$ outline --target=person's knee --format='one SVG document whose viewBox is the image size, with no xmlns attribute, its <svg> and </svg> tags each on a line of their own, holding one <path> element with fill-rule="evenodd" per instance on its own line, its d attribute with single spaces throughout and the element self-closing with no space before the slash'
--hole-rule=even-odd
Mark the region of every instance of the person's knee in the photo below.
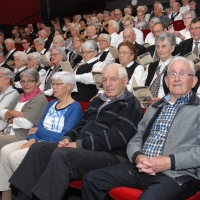
<svg viewBox="0 0 200 200">
<path fill-rule="evenodd" d="M 75 152 L 76 150 L 73 148 L 63 147 L 61 148 L 56 148 L 53 152 L 51 157 L 52 159 L 56 158 L 55 159 L 63 157 L 68 159 L 68 160 L 72 159 L 76 159 Z"/>
<path fill-rule="evenodd" d="M 3 147 L 2 146 L 1 152 L 1 156 L 3 156 L 7 157 L 11 154 L 9 153 L 12 153 L 12 151 L 9 145 L 10 144 L 6 145 Z"/>
<path fill-rule="evenodd" d="M 90 185 L 91 183 L 94 184 L 97 182 L 96 179 L 96 178 L 98 175 L 98 170 L 94 170 L 87 172 L 84 176 L 82 180 L 82 187 L 84 187 Z"/>
<path fill-rule="evenodd" d="M 11 153 L 8 158 L 9 163 L 12 170 L 15 171 L 18 167 L 23 159 L 20 157 L 23 157 L 18 154 L 21 152 L 17 151 L 15 151 Z"/>
</svg>

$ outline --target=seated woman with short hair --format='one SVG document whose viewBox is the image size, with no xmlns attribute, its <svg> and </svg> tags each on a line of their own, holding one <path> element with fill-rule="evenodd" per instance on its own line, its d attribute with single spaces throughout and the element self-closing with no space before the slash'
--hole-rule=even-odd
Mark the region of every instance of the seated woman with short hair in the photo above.
<svg viewBox="0 0 200 200">
<path fill-rule="evenodd" d="M 7 145 L 1 150 L 0 171 L 0 191 L 2 191 L 2 200 L 11 200 L 12 195 L 10 189 L 8 180 L 19 165 L 23 159 L 27 152 L 30 146 L 36 142 L 59 142 L 65 133 L 78 123 L 82 115 L 82 112 L 80 104 L 72 99 L 71 92 L 75 85 L 75 81 L 74 77 L 71 73 L 67 72 L 56 72 L 52 77 L 52 85 L 54 96 L 59 100 L 53 100 L 48 104 L 43 116 L 40 120 L 37 126 L 30 129 L 26 140 L 21 141 L 13 143 Z"/>
<path fill-rule="evenodd" d="M 6 128 L 4 128 L 3 132 L 0 132 L 0 149 L 7 144 L 26 139 L 29 129 L 36 126 L 43 114 L 47 104 L 47 100 L 44 95 L 40 93 L 40 89 L 38 88 L 39 80 L 39 76 L 38 72 L 34 69 L 28 69 L 23 71 L 20 75 L 21 79 L 22 88 L 24 92 L 13 99 L 9 105 L 0 112 L 0 118 L 7 122 Z"/>
</svg>

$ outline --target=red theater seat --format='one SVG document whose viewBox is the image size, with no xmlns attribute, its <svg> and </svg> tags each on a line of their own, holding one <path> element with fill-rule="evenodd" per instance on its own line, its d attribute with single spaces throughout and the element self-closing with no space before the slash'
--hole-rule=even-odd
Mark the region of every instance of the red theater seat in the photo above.
<svg viewBox="0 0 200 200">
<path fill-rule="evenodd" d="M 184 24 L 183 20 L 177 20 L 170 23 L 173 24 L 174 28 L 176 26 L 180 26 L 180 25 L 184 26 Z"/>
<path fill-rule="evenodd" d="M 138 198 L 142 192 L 142 190 L 134 188 L 122 187 L 116 187 L 118 188 L 113 188 L 109 193 L 110 197 L 111 197 L 115 200 L 138 200 Z M 200 192 L 197 192 L 195 195 L 188 199 L 185 200 L 200 200 Z"/>
<path fill-rule="evenodd" d="M 147 30 L 141 30 L 143 33 L 143 39 L 144 41 L 148 33 L 150 33 L 152 31 L 149 29 L 145 29 Z"/>
</svg>

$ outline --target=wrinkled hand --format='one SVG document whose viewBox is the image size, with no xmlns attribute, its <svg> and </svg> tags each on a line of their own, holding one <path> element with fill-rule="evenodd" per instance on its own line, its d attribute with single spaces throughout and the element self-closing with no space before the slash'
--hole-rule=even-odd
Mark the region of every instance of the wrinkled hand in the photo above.
<svg viewBox="0 0 200 200">
<path fill-rule="evenodd" d="M 67 147 L 76 148 L 76 142 L 70 142 L 67 146 Z"/>
<path fill-rule="evenodd" d="M 179 37 L 179 31 L 173 31 L 172 34 L 177 37 Z"/>
<path fill-rule="evenodd" d="M 69 139 L 66 138 L 64 139 L 58 143 L 58 148 L 61 147 L 67 147 L 67 146 L 69 143 Z"/>
<path fill-rule="evenodd" d="M 58 147 L 58 148 L 61 147 L 67 147 L 76 148 L 76 142 L 68 142 L 70 141 L 66 138 L 64 139 L 63 140 L 59 142 Z"/>
<path fill-rule="evenodd" d="M 151 165 L 152 170 L 156 173 L 165 171 L 171 168 L 171 161 L 169 157 L 162 156 L 159 156 L 151 158 L 147 161 L 150 163 L 151 163 L 152 167 Z"/>
<path fill-rule="evenodd" d="M 161 99 L 162 98 L 152 98 L 152 99 L 148 101 L 148 105 L 150 105 L 157 101 Z"/>
<path fill-rule="evenodd" d="M 142 155 L 138 155 L 136 159 L 136 167 L 138 168 L 139 172 L 141 172 L 151 175 L 155 175 L 155 173 L 152 168 L 152 164 L 150 163 L 148 158 L 146 156 Z"/>
<path fill-rule="evenodd" d="M 28 148 L 33 144 L 35 143 L 35 139 L 31 139 L 26 143 L 21 145 L 20 149 Z"/>
<path fill-rule="evenodd" d="M 35 134 L 38 128 L 36 127 L 34 127 L 30 129 L 28 133 L 28 135 Z"/>
</svg>

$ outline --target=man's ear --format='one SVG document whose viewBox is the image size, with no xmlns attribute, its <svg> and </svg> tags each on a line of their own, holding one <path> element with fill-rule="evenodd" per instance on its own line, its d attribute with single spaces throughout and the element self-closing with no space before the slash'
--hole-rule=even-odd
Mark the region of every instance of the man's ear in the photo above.
<svg viewBox="0 0 200 200">
<path fill-rule="evenodd" d="M 127 76 L 125 77 L 124 78 L 124 87 L 126 87 L 128 83 L 129 80 Z"/>
<path fill-rule="evenodd" d="M 192 88 L 194 88 L 198 81 L 198 80 L 197 76 L 193 76 L 193 81 Z"/>
<path fill-rule="evenodd" d="M 164 79 L 167 86 L 168 88 L 168 77 L 166 75 Z"/>
</svg>

